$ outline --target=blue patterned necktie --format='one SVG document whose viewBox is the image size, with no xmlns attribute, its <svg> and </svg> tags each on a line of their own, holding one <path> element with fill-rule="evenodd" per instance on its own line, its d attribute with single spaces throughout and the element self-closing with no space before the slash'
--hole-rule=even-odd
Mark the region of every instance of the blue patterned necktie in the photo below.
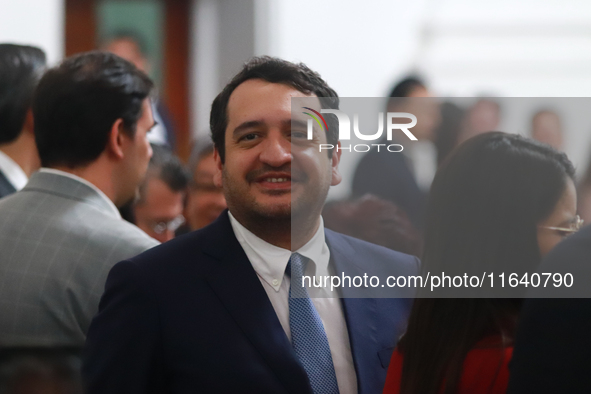
<svg viewBox="0 0 591 394">
<path fill-rule="evenodd" d="M 292 345 L 299 360 L 307 374 L 314 394 L 338 394 L 339 392 L 332 358 L 328 341 L 323 324 L 305 288 L 301 286 L 303 273 L 307 262 L 306 258 L 297 253 L 293 253 L 287 266 L 286 272 L 291 278 L 291 284 L 289 294 L 289 318 L 292 341 Z"/>
</svg>

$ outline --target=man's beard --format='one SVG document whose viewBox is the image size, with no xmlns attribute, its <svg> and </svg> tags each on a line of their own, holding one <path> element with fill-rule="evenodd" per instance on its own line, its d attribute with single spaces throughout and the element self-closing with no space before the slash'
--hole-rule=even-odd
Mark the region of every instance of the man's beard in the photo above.
<svg viewBox="0 0 591 394">
<path fill-rule="evenodd" d="M 236 185 L 249 185 L 257 177 L 265 174 L 260 170 L 254 170 L 251 175 L 247 174 L 244 178 L 251 181 L 238 183 L 232 182 L 224 168 L 222 173 L 225 197 L 229 209 L 232 214 L 242 225 L 261 238 L 266 240 L 271 238 L 275 235 L 281 234 L 298 238 L 298 234 L 307 234 L 311 227 L 317 226 L 318 220 L 328 192 L 328 186 L 320 190 L 308 186 L 308 178 L 306 174 L 298 173 L 293 177 L 299 185 L 306 185 L 305 190 L 301 191 L 295 200 L 289 191 L 291 197 L 289 201 L 283 204 L 269 205 L 260 204 L 251 194 Z M 272 196 L 275 192 L 279 195 L 287 192 L 269 190 L 267 194 Z"/>
<path fill-rule="evenodd" d="M 236 217 L 248 222 L 279 222 L 283 223 L 291 221 L 291 201 L 286 204 L 271 207 L 260 204 L 248 191 L 235 187 L 235 183 L 229 178 L 225 168 L 222 173 L 223 177 L 223 183 L 224 193 L 229 210 Z M 252 183 L 253 175 L 247 174 L 245 186 Z M 273 190 L 268 193 L 273 195 Z M 286 193 L 283 191 L 276 194 Z"/>
</svg>

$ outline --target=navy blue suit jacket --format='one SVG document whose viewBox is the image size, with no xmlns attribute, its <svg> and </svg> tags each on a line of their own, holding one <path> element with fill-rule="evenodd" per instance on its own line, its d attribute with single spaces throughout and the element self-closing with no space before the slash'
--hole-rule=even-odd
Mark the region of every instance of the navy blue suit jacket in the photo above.
<svg viewBox="0 0 591 394">
<path fill-rule="evenodd" d="M 175 239 L 115 266 L 109 276 L 99 310 L 89 329 L 84 356 L 83 373 L 89 394 L 180 393 L 311 393 L 308 380 L 277 317 L 272 305 L 258 277 L 233 232 L 227 213 L 223 213 L 218 220 L 206 228 Z M 342 299 L 358 382 L 359 394 L 381 393 L 390 356 L 398 338 L 403 332 L 411 304 L 411 299 L 381 298 Z M 346 269 L 347 275 L 373 274 L 372 267 L 382 263 L 398 275 L 414 275 L 418 270 L 418 259 L 326 230 L 326 239 L 331 251 L 331 262 L 339 273 Z"/>
</svg>

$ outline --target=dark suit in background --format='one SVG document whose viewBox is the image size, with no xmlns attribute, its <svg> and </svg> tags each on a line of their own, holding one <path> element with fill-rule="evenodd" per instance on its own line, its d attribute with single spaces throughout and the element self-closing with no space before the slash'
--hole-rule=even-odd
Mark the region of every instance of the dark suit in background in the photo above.
<svg viewBox="0 0 591 394">
<path fill-rule="evenodd" d="M 177 393 L 311 393 L 308 379 L 257 275 L 234 234 L 226 211 L 210 226 L 178 238 L 115 266 L 109 276 L 103 298 L 88 335 L 83 372 L 92 394 Z M 411 303 L 409 299 L 342 299 L 342 303 L 357 377 L 359 394 L 381 393 L 390 357 L 397 340 L 404 330 Z M 326 230 L 326 240 L 331 252 L 331 264 L 339 275 L 342 271 L 349 275 L 383 275 L 385 270 L 393 270 L 395 275 L 414 275 L 418 268 L 418 259 Z"/>
<path fill-rule="evenodd" d="M 423 228 L 423 219 L 426 197 L 419 187 L 410 169 L 406 158 L 403 153 L 389 152 L 382 146 L 379 152 L 374 148 L 362 157 L 355 172 L 352 187 L 352 193 L 354 198 L 367 194 L 371 194 L 394 203 L 406 213 L 414 226 L 419 230 Z"/>
<path fill-rule="evenodd" d="M 534 298 L 526 300 L 522 311 L 512 360 L 510 364 L 510 379 L 508 393 L 591 393 L 591 298 L 582 299 L 566 298 L 560 299 Z M 546 257 L 539 271 L 548 273 L 569 272 L 573 275 L 573 283 L 588 286 L 591 282 L 591 225 L 561 243 Z"/>
</svg>

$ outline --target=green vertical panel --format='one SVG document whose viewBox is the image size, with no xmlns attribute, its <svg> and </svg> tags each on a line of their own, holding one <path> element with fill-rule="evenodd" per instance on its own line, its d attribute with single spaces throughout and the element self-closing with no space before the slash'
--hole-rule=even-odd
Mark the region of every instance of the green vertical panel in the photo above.
<svg viewBox="0 0 591 394">
<path fill-rule="evenodd" d="M 119 31 L 131 32 L 140 37 L 145 43 L 147 50 L 147 56 L 151 64 L 150 75 L 159 86 L 162 79 L 163 54 L 164 32 L 164 14 L 165 10 L 163 2 L 158 0 L 104 0 L 98 2 L 96 11 L 98 40 L 102 40 L 107 39 Z"/>
</svg>

